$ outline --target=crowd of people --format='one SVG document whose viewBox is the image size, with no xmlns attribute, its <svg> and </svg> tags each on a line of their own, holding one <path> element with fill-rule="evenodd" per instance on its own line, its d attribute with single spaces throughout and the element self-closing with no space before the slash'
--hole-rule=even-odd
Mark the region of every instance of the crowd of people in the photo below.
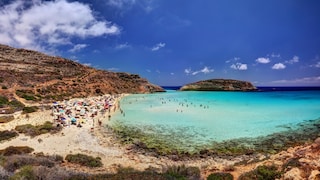
<svg viewBox="0 0 320 180">
<path fill-rule="evenodd" d="M 119 103 L 117 102 L 121 95 L 104 95 L 106 96 L 92 97 L 75 99 L 62 101 L 63 102 L 56 102 L 52 104 L 52 109 L 53 120 L 59 127 L 60 125 L 68 127 L 72 125 L 76 125 L 78 127 L 82 127 L 84 123 L 92 126 L 92 130 L 97 124 L 101 126 L 103 119 L 109 119 L 110 121 L 111 116 L 111 112 L 116 111 L 119 107 Z"/>
</svg>

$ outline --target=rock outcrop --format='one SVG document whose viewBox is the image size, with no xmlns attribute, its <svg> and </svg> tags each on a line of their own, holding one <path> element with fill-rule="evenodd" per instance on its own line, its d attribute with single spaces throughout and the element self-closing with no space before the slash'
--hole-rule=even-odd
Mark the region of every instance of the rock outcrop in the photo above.
<svg viewBox="0 0 320 180">
<path fill-rule="evenodd" d="M 152 84 L 138 75 L 125 73 L 118 73 L 95 69 L 64 58 L 45 55 L 45 54 L 30 50 L 13 48 L 5 45 L 0 45 L 0 93 L 10 98 L 19 97 L 26 100 L 41 101 L 47 100 L 52 101 L 78 97 L 84 97 L 104 94 L 127 93 L 148 93 L 165 91 L 160 87 Z"/>
<path fill-rule="evenodd" d="M 250 83 L 251 82 L 237 80 L 227 79 L 211 79 L 209 80 L 200 81 L 193 83 L 192 83 L 185 85 L 180 88 L 181 91 L 255 91 L 258 89 Z"/>
</svg>

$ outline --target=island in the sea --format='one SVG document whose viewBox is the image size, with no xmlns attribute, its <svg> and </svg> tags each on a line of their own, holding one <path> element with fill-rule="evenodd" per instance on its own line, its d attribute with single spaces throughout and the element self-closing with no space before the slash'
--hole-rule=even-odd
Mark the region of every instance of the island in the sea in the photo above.
<svg viewBox="0 0 320 180">
<path fill-rule="evenodd" d="M 181 87 L 180 90 L 183 91 L 256 91 L 257 89 L 251 82 L 245 81 L 229 79 L 211 79 L 207 80 L 199 81 L 198 82 L 187 84 Z"/>
</svg>

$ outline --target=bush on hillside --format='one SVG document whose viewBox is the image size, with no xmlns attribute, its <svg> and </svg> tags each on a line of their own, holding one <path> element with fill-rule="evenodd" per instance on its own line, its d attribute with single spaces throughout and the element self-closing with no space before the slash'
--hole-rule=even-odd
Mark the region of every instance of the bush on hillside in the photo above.
<svg viewBox="0 0 320 180">
<path fill-rule="evenodd" d="M 12 176 L 11 175 L 10 180 L 25 180 L 23 179 L 30 180 L 36 180 L 38 179 L 35 173 L 34 172 L 33 167 L 29 165 L 24 165 L 26 166 L 21 167 L 20 171 L 16 173 Z"/>
<path fill-rule="evenodd" d="M 7 97 L 3 96 L 0 96 L 0 108 L 3 107 L 8 104 L 9 101 Z"/>
<path fill-rule="evenodd" d="M 200 169 L 197 167 L 187 167 L 184 165 L 180 166 L 169 166 L 165 173 L 165 175 L 166 175 L 172 178 L 181 179 L 199 179 L 200 177 Z"/>
<path fill-rule="evenodd" d="M 50 158 L 42 157 L 36 157 L 31 155 L 25 154 L 21 154 L 23 155 L 13 155 L 6 157 L 6 159 L 3 166 L 7 171 L 12 172 L 26 165 L 30 165 L 43 166 L 50 167 L 50 168 L 54 167 L 55 163 L 56 162 L 49 159 Z"/>
<path fill-rule="evenodd" d="M 14 116 L 12 115 L 8 116 L 0 116 L 0 123 L 6 123 L 11 121 L 14 120 Z"/>
<path fill-rule="evenodd" d="M 17 136 L 18 136 L 18 133 L 14 131 L 10 131 L 6 130 L 4 131 L 0 131 L 0 142 L 6 140 L 8 140 Z"/>
<path fill-rule="evenodd" d="M 263 165 L 258 167 L 252 171 L 242 174 L 239 178 L 239 180 L 273 180 L 280 177 L 281 176 L 281 172 L 278 171 L 276 166 L 267 166 Z"/>
<path fill-rule="evenodd" d="M 38 107 L 36 106 L 31 106 L 27 107 L 24 107 L 22 110 L 24 114 L 31 113 L 38 111 Z"/>
<path fill-rule="evenodd" d="M 207 180 L 232 180 L 234 179 L 232 174 L 228 173 L 218 172 L 219 173 L 214 173 L 210 174 L 207 178 Z"/>
<path fill-rule="evenodd" d="M 28 124 L 16 126 L 15 130 L 19 132 L 19 133 L 23 133 L 27 135 L 32 137 L 47 133 L 54 133 L 58 132 L 62 129 L 59 125 L 59 127 L 53 125 L 53 123 L 46 121 L 43 125 L 35 126 Z"/>
<path fill-rule="evenodd" d="M 13 100 L 9 102 L 8 105 L 13 109 L 16 111 L 18 111 L 22 110 L 25 106 L 24 104 L 17 100 Z"/>
<path fill-rule="evenodd" d="M 10 146 L 2 150 L 0 150 L 0 154 L 4 156 L 9 156 L 19 154 L 26 154 L 30 153 L 34 151 L 34 149 L 27 146 Z"/>
<path fill-rule="evenodd" d="M 65 159 L 69 162 L 72 163 L 78 164 L 83 166 L 92 167 L 102 167 L 103 164 L 102 163 L 100 158 L 98 157 L 95 158 L 91 156 L 83 155 L 85 154 L 81 154 L 77 153 L 79 154 L 68 154 Z"/>
</svg>

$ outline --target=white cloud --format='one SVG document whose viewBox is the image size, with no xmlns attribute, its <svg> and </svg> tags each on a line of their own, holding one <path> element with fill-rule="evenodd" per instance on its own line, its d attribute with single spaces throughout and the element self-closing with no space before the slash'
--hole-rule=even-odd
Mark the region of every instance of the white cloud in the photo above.
<svg viewBox="0 0 320 180">
<path fill-rule="evenodd" d="M 237 64 L 233 64 L 229 67 L 236 70 L 247 70 L 248 69 L 247 64 L 239 63 L 235 63 Z"/>
<path fill-rule="evenodd" d="M 311 67 L 320 68 L 320 59 L 319 55 L 316 55 L 314 59 L 312 59 L 312 63 L 313 62 L 315 63 L 308 66 Z"/>
<path fill-rule="evenodd" d="M 107 69 L 109 71 L 118 71 L 120 69 L 118 68 L 112 67 Z"/>
<path fill-rule="evenodd" d="M 10 4 L 0 7 L 0 43 L 20 47 L 38 50 L 43 50 L 52 47 L 61 45 L 72 44 L 72 38 L 78 37 L 83 38 L 119 34 L 120 30 L 118 26 L 104 20 L 98 20 L 94 15 L 94 13 L 90 6 L 79 2 L 68 2 L 67 0 L 45 1 L 40 0 L 24 1 L 16 0 Z"/>
<path fill-rule="evenodd" d="M 273 65 L 272 68 L 272 69 L 279 70 L 284 69 L 287 67 L 282 63 L 277 63 Z"/>
<path fill-rule="evenodd" d="M 266 64 L 270 62 L 270 59 L 269 58 L 259 57 L 261 58 L 257 58 L 256 61 L 257 62 L 259 63 Z"/>
<path fill-rule="evenodd" d="M 73 55 L 68 59 L 70 59 L 76 62 L 79 62 L 78 58 L 77 60 L 78 57 L 74 55 Z"/>
<path fill-rule="evenodd" d="M 235 62 L 239 61 L 241 59 L 239 57 L 235 57 L 231 59 L 225 61 L 226 63 Z"/>
<path fill-rule="evenodd" d="M 294 79 L 288 80 L 282 80 L 272 81 L 272 83 L 290 84 L 314 84 L 319 85 L 320 83 L 320 76 L 317 76 L 313 77 L 307 77 Z"/>
<path fill-rule="evenodd" d="M 206 66 L 201 70 L 199 71 L 205 74 L 206 74 L 210 73 L 214 71 L 214 69 L 210 69 L 210 68 Z"/>
<path fill-rule="evenodd" d="M 318 62 L 314 65 L 314 67 L 319 68 L 320 68 L 320 61 Z"/>
<path fill-rule="evenodd" d="M 270 56 L 270 57 L 275 58 L 280 58 L 281 57 L 280 54 L 278 54 L 272 53 Z"/>
<path fill-rule="evenodd" d="M 83 65 L 87 66 L 91 66 L 93 64 L 89 63 L 83 63 Z"/>
<path fill-rule="evenodd" d="M 164 48 L 166 44 L 161 42 L 155 45 L 155 46 L 151 48 L 151 51 L 157 51 L 162 48 Z"/>
<path fill-rule="evenodd" d="M 88 46 L 87 44 L 78 44 L 74 45 L 74 47 L 68 51 L 74 53 L 79 51 L 84 48 Z"/>
<path fill-rule="evenodd" d="M 131 6 L 136 3 L 136 0 L 108 0 L 107 3 L 108 5 L 122 9 L 122 8 L 126 7 Z"/>
<path fill-rule="evenodd" d="M 151 12 L 155 7 L 154 2 L 154 0 L 108 0 L 107 3 L 107 5 L 114 7 L 123 12 L 125 12 L 131 9 L 135 6 L 141 8 L 147 13 Z"/>
<path fill-rule="evenodd" d="M 298 63 L 299 61 L 299 57 L 298 56 L 294 56 L 293 58 L 287 61 L 284 62 L 290 64 Z"/>
<path fill-rule="evenodd" d="M 207 74 L 212 73 L 210 72 L 214 72 L 214 69 L 213 69 L 209 67 L 205 66 L 203 69 L 195 71 L 192 71 L 191 68 L 185 69 L 184 71 L 187 75 L 191 74 L 192 75 L 196 75 L 200 73 Z"/>
<path fill-rule="evenodd" d="M 175 73 L 171 72 L 170 75 L 175 75 Z"/>
<path fill-rule="evenodd" d="M 184 72 L 188 75 L 192 73 L 192 72 L 191 68 L 187 68 L 189 69 L 185 69 Z"/>
<path fill-rule="evenodd" d="M 126 42 L 127 43 L 119 44 L 114 48 L 118 50 L 123 49 L 130 48 L 131 46 Z"/>
</svg>

